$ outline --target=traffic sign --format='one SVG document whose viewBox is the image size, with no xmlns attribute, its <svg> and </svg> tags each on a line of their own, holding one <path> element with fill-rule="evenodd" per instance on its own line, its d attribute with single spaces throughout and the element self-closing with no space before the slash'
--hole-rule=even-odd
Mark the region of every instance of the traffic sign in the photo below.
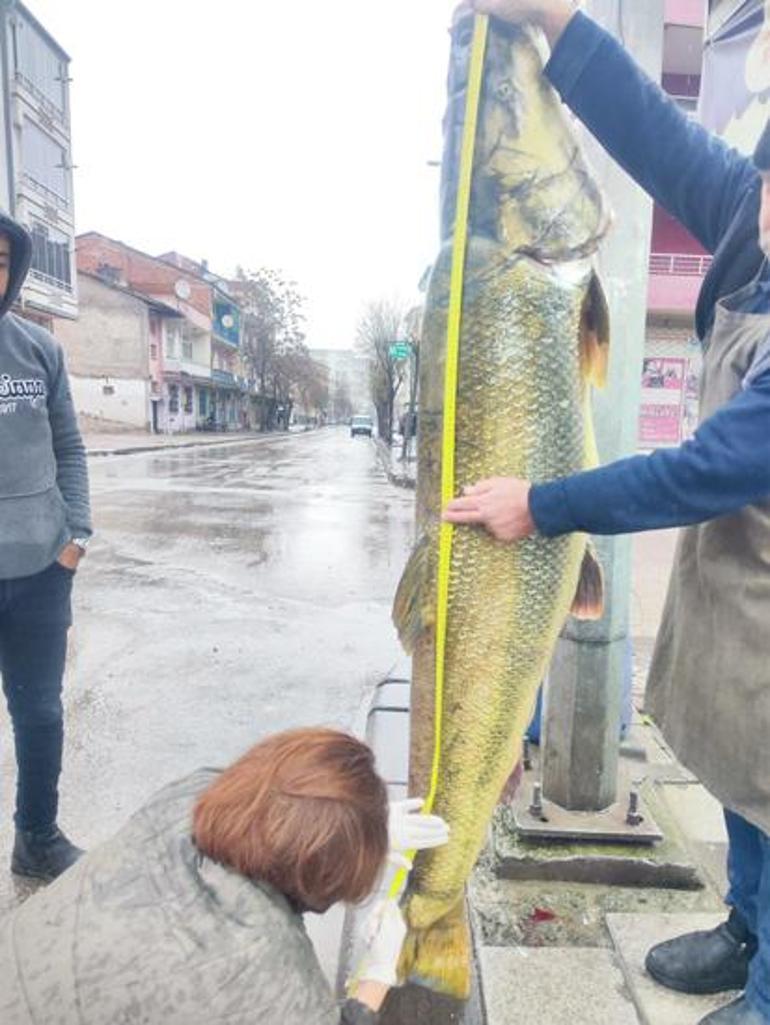
<svg viewBox="0 0 770 1025">
<path fill-rule="evenodd" d="M 395 361 L 400 361 L 408 359 L 410 357 L 412 350 L 412 345 L 408 342 L 398 342 L 390 346 L 389 353 L 390 358 Z"/>
</svg>

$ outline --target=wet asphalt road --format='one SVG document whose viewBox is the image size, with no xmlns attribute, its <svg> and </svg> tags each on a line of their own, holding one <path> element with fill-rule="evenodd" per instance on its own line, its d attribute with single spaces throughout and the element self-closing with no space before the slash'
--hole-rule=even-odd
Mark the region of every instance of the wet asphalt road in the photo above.
<svg viewBox="0 0 770 1025">
<path fill-rule="evenodd" d="M 154 790 L 202 765 L 224 765 L 266 733 L 291 726 L 322 723 L 353 727 L 376 682 L 404 661 L 390 621 L 390 605 L 412 538 L 412 493 L 393 488 L 380 469 L 373 444 L 339 427 L 309 433 L 260 439 L 244 443 L 89 460 L 97 535 L 76 580 L 75 616 L 65 694 L 67 731 L 60 820 L 73 839 L 89 847 L 112 833 Z M 8 720 L 3 712 L 0 735 L 0 912 L 22 896 L 6 873 L 10 845 L 14 765 Z"/>
</svg>

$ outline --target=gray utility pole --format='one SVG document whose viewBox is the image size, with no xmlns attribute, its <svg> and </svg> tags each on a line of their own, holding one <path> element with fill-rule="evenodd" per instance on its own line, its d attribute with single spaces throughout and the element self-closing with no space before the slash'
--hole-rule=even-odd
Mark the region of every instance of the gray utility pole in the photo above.
<svg viewBox="0 0 770 1025">
<path fill-rule="evenodd" d="M 552 665 L 546 693 L 544 722 L 543 797 L 567 809 L 585 811 L 605 809 L 616 801 L 622 691 L 629 626 L 631 567 L 631 539 L 599 538 L 596 544 L 605 575 L 605 614 L 598 623 L 583 623 L 570 619 L 563 632 Z M 647 304 L 648 266 L 652 203 L 585 130 L 581 130 L 583 146 L 615 214 L 614 226 L 600 250 L 599 271 L 609 301 L 611 320 L 610 374 L 606 391 L 596 393 L 594 411 L 600 457 L 604 464 L 636 452 Z M 614 34 L 655 81 L 660 81 L 662 64 L 664 0 L 585 0 L 585 12 Z"/>
</svg>

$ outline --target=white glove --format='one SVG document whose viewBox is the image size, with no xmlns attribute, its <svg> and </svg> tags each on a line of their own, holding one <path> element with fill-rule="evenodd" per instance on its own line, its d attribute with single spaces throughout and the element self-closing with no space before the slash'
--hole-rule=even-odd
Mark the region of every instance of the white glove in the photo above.
<svg viewBox="0 0 770 1025">
<path fill-rule="evenodd" d="M 397 968 L 407 928 L 403 915 L 395 900 L 389 899 L 376 903 L 364 926 L 364 935 L 366 946 L 357 976 L 360 981 L 377 982 L 389 987 L 397 984 Z"/>
<path fill-rule="evenodd" d="M 430 849 L 444 845 L 449 839 L 449 828 L 446 822 L 439 816 L 421 813 L 424 800 L 418 797 L 390 803 L 388 828 L 390 852 L 390 860 L 406 869 L 411 868 L 411 864 L 405 856 L 406 852 Z"/>
</svg>

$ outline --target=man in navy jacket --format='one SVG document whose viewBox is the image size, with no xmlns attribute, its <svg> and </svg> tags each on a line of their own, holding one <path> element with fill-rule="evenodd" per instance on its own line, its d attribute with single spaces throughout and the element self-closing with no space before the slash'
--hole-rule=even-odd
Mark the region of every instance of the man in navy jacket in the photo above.
<svg viewBox="0 0 770 1025">
<path fill-rule="evenodd" d="M 705 353 L 701 424 L 694 438 L 676 449 L 626 459 L 561 480 L 536 482 L 499 478 L 479 482 L 449 504 L 444 516 L 450 523 L 483 526 L 500 540 L 514 542 L 534 534 L 556 536 L 576 531 L 615 534 L 684 526 L 648 688 L 654 713 L 675 752 L 725 804 L 730 846 L 730 919 L 714 931 L 684 936 L 651 950 L 646 968 L 660 983 L 684 992 L 703 993 L 745 988 L 744 996 L 704 1019 L 702 1025 L 758 1025 L 770 1023 L 770 764 L 766 744 L 770 719 L 770 400 L 770 123 L 751 161 L 688 119 L 635 64 L 618 43 L 567 0 L 469 0 L 474 9 L 509 21 L 534 21 L 541 25 L 553 49 L 545 74 L 564 100 L 609 152 L 650 195 L 683 223 L 715 258 L 700 292 L 695 322 Z"/>
</svg>

